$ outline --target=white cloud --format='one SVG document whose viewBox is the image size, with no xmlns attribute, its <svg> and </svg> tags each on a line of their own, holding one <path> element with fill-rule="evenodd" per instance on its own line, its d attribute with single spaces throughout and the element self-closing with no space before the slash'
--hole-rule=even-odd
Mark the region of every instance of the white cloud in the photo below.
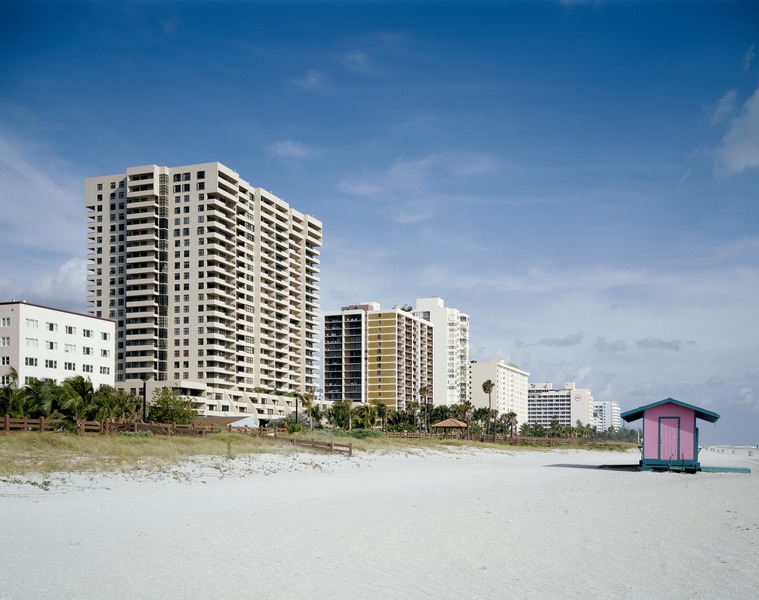
<svg viewBox="0 0 759 600">
<path fill-rule="evenodd" d="M 729 130 L 722 140 L 715 153 L 718 167 L 725 170 L 729 173 L 737 173 L 747 169 L 759 167 L 759 90 L 758 88 L 743 106 L 740 113 L 730 124 Z"/>
<path fill-rule="evenodd" d="M 283 140 L 267 146 L 266 151 L 270 155 L 287 158 L 295 158 L 307 160 L 313 158 L 317 152 L 298 141 L 288 140 Z"/>
<path fill-rule="evenodd" d="M 742 65 L 744 72 L 748 72 L 752 62 L 755 55 L 754 50 L 756 45 L 751 45 L 746 52 L 744 56 Z"/>
<path fill-rule="evenodd" d="M 737 95 L 736 90 L 730 90 L 719 99 L 712 108 L 711 122 L 713 126 L 724 121 L 732 112 L 734 108 Z"/>
<path fill-rule="evenodd" d="M 73 258 L 68 260 L 58 267 L 56 271 L 43 274 L 28 284 L 23 298 L 29 301 L 58 308 L 73 310 L 79 312 L 84 312 L 86 304 L 87 259 Z"/>
<path fill-rule="evenodd" d="M 364 73 L 370 71 L 370 61 L 369 56 L 366 52 L 359 50 L 346 52 L 339 55 L 338 59 L 345 68 L 353 71 L 364 72 Z"/>
<path fill-rule="evenodd" d="M 326 90 L 327 84 L 326 75 L 319 71 L 311 69 L 302 78 L 294 80 L 293 84 L 307 91 L 313 92 L 317 92 Z"/>
</svg>

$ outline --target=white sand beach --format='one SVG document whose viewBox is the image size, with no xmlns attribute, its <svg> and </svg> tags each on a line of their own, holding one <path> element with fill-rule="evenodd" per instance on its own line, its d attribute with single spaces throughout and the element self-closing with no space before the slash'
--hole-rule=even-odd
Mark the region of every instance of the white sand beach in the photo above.
<svg viewBox="0 0 759 600">
<path fill-rule="evenodd" d="M 360 454 L 352 458 L 304 453 L 241 456 L 233 459 L 204 459 L 163 471 L 91 476 L 54 475 L 47 491 L 29 483 L 26 477 L 0 483 L 0 510 L 2 514 L 0 599 L 201 598 L 311 599 L 464 598 L 756 598 L 759 585 L 759 453 L 702 451 L 702 465 L 751 467 L 752 474 L 722 473 L 675 474 L 599 469 L 598 464 L 636 464 L 639 455 L 571 450 L 502 452 L 459 449 L 449 452 L 419 452 L 415 454 Z"/>
</svg>

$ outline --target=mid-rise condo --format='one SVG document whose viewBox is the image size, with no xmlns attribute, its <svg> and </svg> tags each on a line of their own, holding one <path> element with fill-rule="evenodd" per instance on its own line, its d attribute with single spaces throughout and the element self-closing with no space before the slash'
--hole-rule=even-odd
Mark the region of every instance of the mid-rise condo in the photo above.
<svg viewBox="0 0 759 600">
<path fill-rule="evenodd" d="M 115 323 L 110 320 L 18 301 L 0 303 L 0 384 L 5 385 L 10 384 L 10 368 L 16 369 L 19 386 L 27 385 L 33 380 L 49 380 L 60 384 L 66 379 L 79 375 L 91 381 L 95 389 L 105 385 L 114 385 L 114 355 Z"/>
<path fill-rule="evenodd" d="M 528 419 L 528 383 L 529 373 L 521 369 L 517 366 L 496 358 L 486 362 L 471 361 L 469 365 L 471 389 L 471 401 L 474 407 L 488 408 L 488 395 L 483 391 L 482 384 L 489 380 L 495 385 L 490 395 L 490 407 L 498 411 L 499 416 L 514 412 L 518 424 L 526 423 Z"/>
<path fill-rule="evenodd" d="M 563 388 L 554 388 L 550 382 L 543 383 L 530 383 L 528 390 L 528 421 L 530 425 L 539 424 L 545 427 L 550 427 L 553 420 L 558 419 L 559 424 L 563 426 L 574 426 L 578 421 L 583 425 L 594 425 L 593 412 L 593 397 L 590 389 L 575 388 L 575 382 L 566 382 Z"/>
</svg>

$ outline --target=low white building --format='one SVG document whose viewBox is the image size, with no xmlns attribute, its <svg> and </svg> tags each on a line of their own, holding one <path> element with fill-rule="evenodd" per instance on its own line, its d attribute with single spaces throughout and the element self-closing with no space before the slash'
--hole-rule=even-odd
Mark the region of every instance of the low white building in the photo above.
<svg viewBox="0 0 759 600">
<path fill-rule="evenodd" d="M 593 414 L 593 397 L 590 389 L 575 388 L 575 382 L 566 382 L 563 388 L 554 388 L 551 382 L 543 383 L 530 383 L 528 390 L 528 421 L 530 425 L 539 424 L 547 428 L 551 425 L 552 419 L 557 418 L 561 426 L 574 425 L 579 421 L 584 425 L 595 424 Z"/>
<path fill-rule="evenodd" d="M 488 408 L 488 396 L 482 389 L 482 384 L 488 379 L 496 385 L 491 395 L 491 408 L 497 409 L 499 416 L 513 411 L 517 416 L 518 425 L 528 421 L 528 383 L 529 373 L 522 370 L 516 365 L 507 363 L 498 358 L 482 363 L 475 361 L 469 362 L 469 374 L 471 393 L 471 402 L 475 408 Z"/>
<path fill-rule="evenodd" d="M 114 373 L 115 323 L 110 320 L 18 301 L 0 303 L 0 382 L 5 386 L 9 381 L 10 368 L 17 369 L 19 386 L 27 385 L 34 379 L 46 379 L 59 383 L 68 378 L 80 375 L 90 380 L 96 389 L 103 385 L 114 386 Z"/>
<path fill-rule="evenodd" d="M 622 424 L 621 413 L 619 403 L 612 401 L 593 401 L 593 407 L 594 421 L 598 431 L 606 432 L 611 428 L 615 430 L 621 429 Z"/>
</svg>

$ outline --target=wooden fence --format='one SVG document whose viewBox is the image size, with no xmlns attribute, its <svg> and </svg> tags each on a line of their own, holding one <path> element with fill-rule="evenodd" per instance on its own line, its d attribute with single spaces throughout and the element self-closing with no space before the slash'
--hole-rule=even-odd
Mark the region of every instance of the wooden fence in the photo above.
<svg viewBox="0 0 759 600">
<path fill-rule="evenodd" d="M 110 435 L 122 432 L 136 433 L 141 432 L 148 432 L 154 435 L 181 436 L 201 436 L 218 431 L 223 431 L 220 427 L 213 425 L 191 424 L 187 425 L 148 423 L 115 423 L 107 421 L 77 421 L 79 435 Z M 235 428 L 228 426 L 229 432 L 283 441 L 293 445 L 344 454 L 352 458 L 352 443 L 343 444 L 313 440 L 306 440 L 287 436 L 287 429 L 263 428 Z M 34 432 L 38 433 L 62 431 L 64 429 L 59 421 L 42 418 L 36 419 L 24 419 L 12 418 L 7 415 L 2 419 L 2 428 L 0 432 L 7 434 L 15 432 Z"/>
<path fill-rule="evenodd" d="M 450 431 L 445 433 L 409 432 L 386 432 L 387 436 L 392 438 L 411 439 L 449 439 L 464 440 L 474 442 L 485 442 L 512 445 L 549 446 L 574 445 L 583 443 L 585 441 L 581 438 L 532 437 L 522 436 L 516 435 L 512 437 L 508 436 L 504 438 L 502 435 L 497 436 L 494 441 L 492 435 L 484 435 L 480 434 L 467 436 L 467 434 L 456 431 Z"/>
<path fill-rule="evenodd" d="M 259 437 L 263 437 L 281 440 L 294 445 L 329 451 L 331 453 L 343 453 L 348 457 L 352 457 L 352 443 L 342 444 L 338 443 L 313 440 L 315 439 L 308 440 L 287 436 L 287 429 L 281 428 L 233 427 L 229 424 L 228 429 L 231 433 L 235 433 Z"/>
</svg>

